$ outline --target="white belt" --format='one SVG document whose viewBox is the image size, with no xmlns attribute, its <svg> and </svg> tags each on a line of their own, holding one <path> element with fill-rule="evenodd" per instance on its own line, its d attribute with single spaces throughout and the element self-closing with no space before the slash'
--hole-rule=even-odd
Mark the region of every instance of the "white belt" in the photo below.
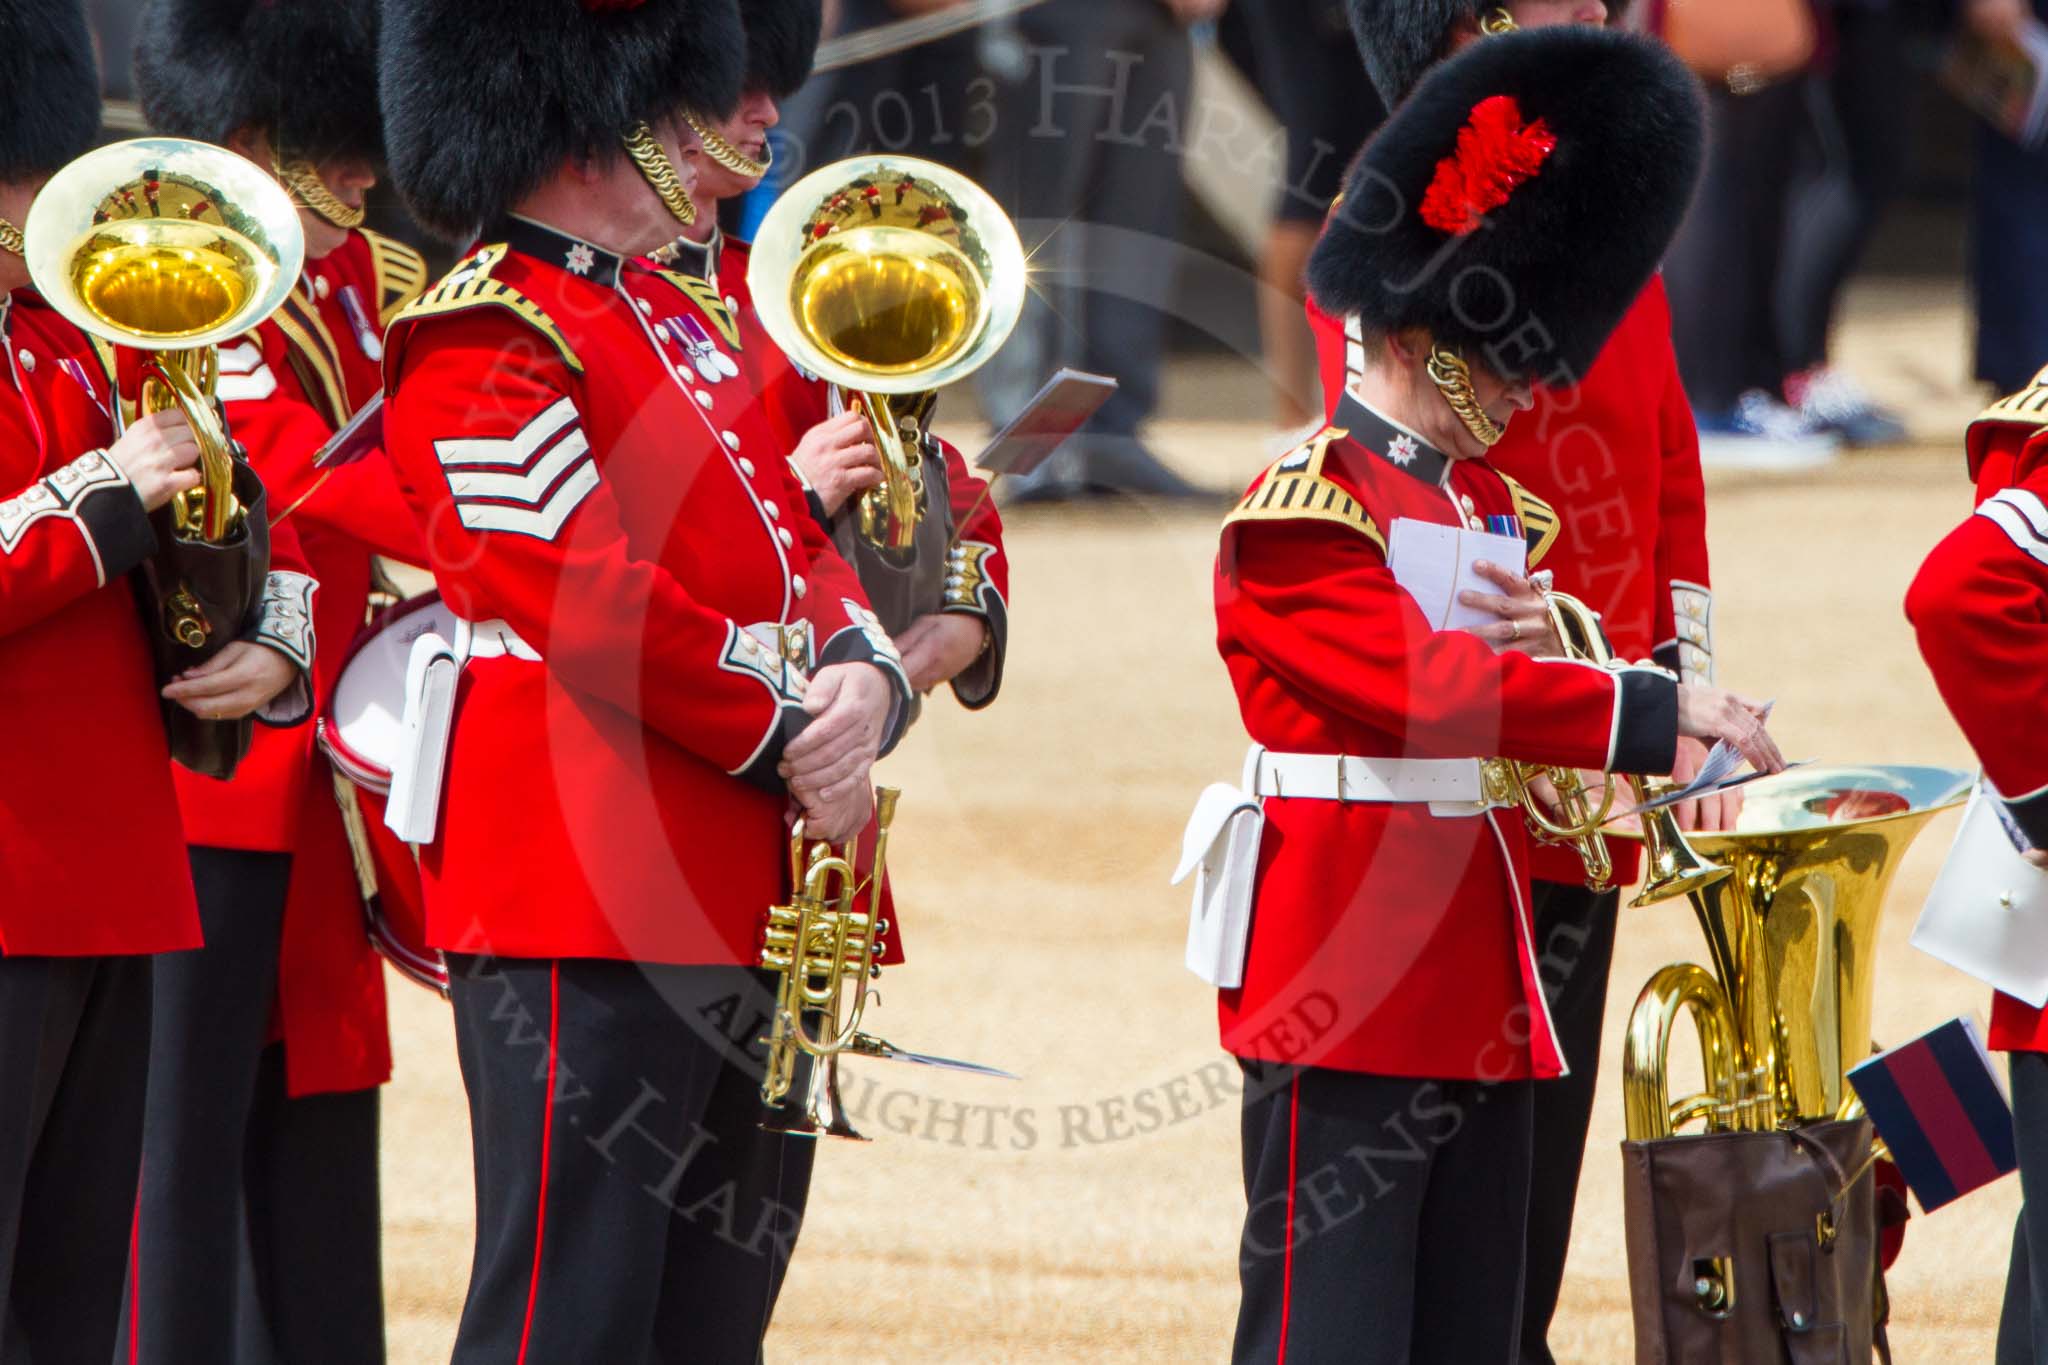
<svg viewBox="0 0 2048 1365">
<path fill-rule="evenodd" d="M 459 660 L 487 659 L 510 657 L 532 662 L 541 662 L 541 655 L 521 637 L 509 623 L 501 619 L 479 622 L 458 621 L 457 639 L 453 642 L 453 652 Z"/>
<path fill-rule="evenodd" d="M 1254 746 L 1247 758 L 1247 788 L 1259 797 L 1332 800 L 1337 802 L 1428 804 L 1435 815 L 1476 815 L 1498 804 L 1489 800 L 1480 759 L 1417 759 L 1274 752 Z"/>
</svg>

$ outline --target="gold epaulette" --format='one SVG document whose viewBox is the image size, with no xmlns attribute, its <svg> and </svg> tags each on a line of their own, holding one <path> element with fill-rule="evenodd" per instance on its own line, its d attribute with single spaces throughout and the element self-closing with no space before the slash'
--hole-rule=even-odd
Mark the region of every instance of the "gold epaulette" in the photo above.
<svg viewBox="0 0 2048 1365">
<path fill-rule="evenodd" d="M 1555 508 L 1511 477 L 1501 474 L 1514 500 L 1517 514 L 1523 523 L 1528 544 L 1528 565 L 1533 568 L 1549 553 L 1561 531 L 1561 520 Z"/>
<path fill-rule="evenodd" d="M 2036 427 L 2048 426 L 2048 368 L 2044 368 L 2027 387 L 2001 398 L 1982 411 L 1972 422 L 1972 426 L 1982 423 Z"/>
<path fill-rule="evenodd" d="M 378 303 L 380 324 L 386 327 L 401 310 L 419 296 L 427 281 L 427 263 L 422 255 L 403 243 L 367 229 L 360 230 L 370 249 L 373 267 L 380 293 Z"/>
<path fill-rule="evenodd" d="M 585 369 L 566 337 L 540 305 L 510 285 L 491 278 L 489 273 L 508 251 L 502 243 L 483 246 L 462 261 L 437 284 L 400 310 L 392 320 L 393 325 L 485 307 L 495 307 L 509 311 L 546 338 L 572 372 L 581 375 Z"/>
<path fill-rule="evenodd" d="M 1360 503 L 1346 488 L 1321 473 L 1328 446 L 1349 433 L 1340 428 L 1327 428 L 1270 466 L 1264 477 L 1224 520 L 1224 527 L 1247 521 L 1310 520 L 1331 521 L 1361 533 L 1383 553 L 1386 549 L 1385 538 Z"/>
</svg>

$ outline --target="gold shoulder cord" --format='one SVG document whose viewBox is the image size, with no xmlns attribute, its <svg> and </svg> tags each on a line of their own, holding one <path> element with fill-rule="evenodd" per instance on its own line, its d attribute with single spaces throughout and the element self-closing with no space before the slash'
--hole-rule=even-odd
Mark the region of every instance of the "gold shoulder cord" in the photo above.
<svg viewBox="0 0 2048 1365">
<path fill-rule="evenodd" d="M 759 180 L 765 178 L 773 164 L 772 145 L 767 159 L 757 161 L 747 156 L 716 130 L 692 112 L 686 115 L 689 126 L 697 135 L 707 155 L 720 166 L 744 178 Z"/>
<path fill-rule="evenodd" d="M 1498 443 L 1505 430 L 1490 418 L 1477 399 L 1467 362 L 1457 352 L 1435 345 L 1426 363 L 1428 375 L 1448 404 L 1475 438 L 1489 448 Z"/>
<path fill-rule="evenodd" d="M 696 222 L 696 210 L 688 195 L 683 189 L 675 166 L 645 123 L 640 123 L 623 136 L 623 144 L 626 151 L 674 217 L 687 227 Z"/>
</svg>

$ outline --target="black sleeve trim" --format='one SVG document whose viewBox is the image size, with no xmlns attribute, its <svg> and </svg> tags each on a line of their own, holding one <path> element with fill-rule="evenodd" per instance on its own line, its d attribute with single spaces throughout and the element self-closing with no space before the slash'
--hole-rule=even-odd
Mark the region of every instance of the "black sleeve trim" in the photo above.
<svg viewBox="0 0 2048 1365">
<path fill-rule="evenodd" d="M 783 753 L 812 719 L 799 703 L 786 702 L 781 705 L 776 719 L 755 758 L 735 775 L 752 786 L 779 795 L 787 793 L 787 785 L 778 770 Z"/>
<path fill-rule="evenodd" d="M 1679 644 L 1675 639 L 1655 647 L 1652 653 L 1653 661 L 1660 667 L 1665 669 L 1675 676 L 1679 673 L 1681 665 Z"/>
<path fill-rule="evenodd" d="M 983 595 L 983 605 L 978 607 L 950 606 L 944 610 L 974 617 L 983 621 L 989 632 L 989 643 L 982 655 L 952 679 L 951 685 L 961 706 L 970 711 L 983 709 L 992 704 L 999 692 L 1003 678 L 1007 639 L 1007 609 L 1000 595 L 989 591 Z"/>
<path fill-rule="evenodd" d="M 134 569 L 157 553 L 158 541 L 149 516 L 132 485 L 126 483 L 95 489 L 84 497 L 76 511 L 97 552 L 106 581 L 113 581 Z"/>
<path fill-rule="evenodd" d="M 804 491 L 807 509 L 815 522 L 830 535 L 834 529 L 834 520 L 826 510 L 821 497 L 814 489 L 806 487 Z"/>
<path fill-rule="evenodd" d="M 2020 801 L 2008 801 L 2004 803 L 2007 811 L 2035 848 L 2048 848 L 2048 789 Z"/>
<path fill-rule="evenodd" d="M 1609 768 L 1612 772 L 1640 775 L 1667 775 L 1675 765 L 1678 734 L 1678 711 L 1677 682 L 1664 674 L 1644 669 L 1630 669 L 1619 672 L 1617 711 Z"/>
<path fill-rule="evenodd" d="M 885 651 L 877 648 L 868 631 L 856 625 L 845 628 L 834 634 L 819 654 L 818 669 L 846 663 L 867 663 L 879 669 L 889 681 L 892 694 L 892 707 L 880 753 L 884 757 L 893 750 L 907 731 L 912 715 L 910 704 L 911 690 L 899 656 L 892 649 Z"/>
</svg>

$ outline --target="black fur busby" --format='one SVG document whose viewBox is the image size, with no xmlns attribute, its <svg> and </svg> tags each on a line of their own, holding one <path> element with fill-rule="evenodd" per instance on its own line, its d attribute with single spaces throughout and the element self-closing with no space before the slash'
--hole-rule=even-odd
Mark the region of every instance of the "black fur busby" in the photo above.
<svg viewBox="0 0 2048 1365">
<path fill-rule="evenodd" d="M 135 48 L 135 86 L 145 117 L 158 132 L 223 144 L 238 128 L 255 127 L 266 133 L 281 156 L 316 160 L 347 156 L 379 161 L 382 155 L 376 81 L 377 0 L 149 0 L 139 18 Z"/>
<path fill-rule="evenodd" d="M 89 33 L 79 0 L 0 0 L 0 182 L 15 183 L 43 178 L 91 148 L 97 136 L 101 120 L 100 85 Z"/>
<path fill-rule="evenodd" d="M 620 154 L 620 139 L 633 125 L 691 111 L 722 119 L 735 108 L 743 87 L 747 45 L 738 0 L 502 0 L 482 8 L 473 0 L 386 0 L 380 50 L 380 86 L 391 177 L 419 222 L 450 240 L 460 240 L 499 217 L 573 156 Z"/>
<path fill-rule="evenodd" d="M 823 0 L 744 0 L 741 11 L 746 30 L 747 64 L 746 89 L 766 91 L 780 101 L 794 94 L 809 77 L 823 30 Z"/>
<path fill-rule="evenodd" d="M 1351 27 L 1369 76 L 1385 107 L 1391 108 L 1410 93 L 1432 66 L 1449 54 L 1454 29 L 1461 24 L 1477 26 L 1485 15 L 1506 7 L 1505 0 L 1345 0 Z M 1618 24 L 1625 15 L 1631 0 L 1607 0 L 1607 23 Z"/>
<path fill-rule="evenodd" d="M 1476 24 L 1488 9 L 1497 7 L 1497 0 L 1346 0 L 1351 26 L 1367 71 L 1385 107 L 1392 109 L 1413 90 L 1430 68 L 1448 54 L 1453 30 L 1461 22 Z"/>
<path fill-rule="evenodd" d="M 1347 174 L 1345 195 L 1309 262 L 1308 285 L 1320 305 L 1336 317 L 1355 315 L 1378 332 L 1424 327 L 1443 345 L 1461 348 L 1502 376 L 1565 384 L 1582 376 L 1659 263 L 1687 210 L 1703 161 L 1704 111 L 1695 79 L 1659 42 L 1611 29 L 1568 25 L 1487 38 L 1431 72 L 1360 153 Z"/>
</svg>

